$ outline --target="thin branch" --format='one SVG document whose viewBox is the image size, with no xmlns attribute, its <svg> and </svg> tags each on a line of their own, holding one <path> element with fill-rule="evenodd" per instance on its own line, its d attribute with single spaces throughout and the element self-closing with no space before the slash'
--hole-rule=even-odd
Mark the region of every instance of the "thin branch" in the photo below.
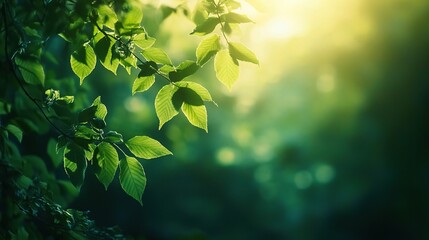
<svg viewBox="0 0 429 240">
<path fill-rule="evenodd" d="M 6 58 L 6 59 L 15 79 L 16 79 L 20 87 L 23 91 L 26 96 L 35 104 L 49 124 L 53 126 L 59 133 L 65 136 L 70 139 L 72 139 L 72 137 L 71 137 L 53 123 L 44 111 L 42 106 L 38 103 L 38 100 L 31 96 L 31 95 L 26 89 L 23 82 L 22 82 L 20 78 L 17 74 L 15 69 L 16 65 L 12 62 L 13 58 L 10 58 L 8 50 L 8 26 L 6 13 L 6 2 L 2 4 L 3 19 L 5 26 L 5 34 L 4 38 L 5 42 L 4 50 Z M 14 53 L 13 57 L 16 55 Z"/>
<path fill-rule="evenodd" d="M 129 49 L 128 47 L 120 38 L 113 35 L 109 34 L 104 30 L 100 27 L 96 21 L 94 21 L 94 23 L 98 30 L 104 35 L 108 38 L 110 38 L 120 42 L 121 45 L 126 47 L 131 54 L 142 64 L 146 62 L 147 61 L 142 60 L 139 56 Z M 153 70 L 160 76 L 168 81 L 169 83 L 174 85 L 177 86 L 174 82 L 171 81 L 168 77 L 163 74 L 156 68 L 153 68 L 155 67 L 149 65 L 149 67 Z"/>
<path fill-rule="evenodd" d="M 221 26 L 221 31 L 224 38 L 228 45 L 229 45 L 229 41 L 225 33 L 225 27 L 221 20 L 221 18 L 218 8 L 219 8 L 221 3 L 219 2 L 217 6 L 214 2 L 213 4 L 215 4 L 216 14 L 218 18 L 219 22 Z"/>
</svg>

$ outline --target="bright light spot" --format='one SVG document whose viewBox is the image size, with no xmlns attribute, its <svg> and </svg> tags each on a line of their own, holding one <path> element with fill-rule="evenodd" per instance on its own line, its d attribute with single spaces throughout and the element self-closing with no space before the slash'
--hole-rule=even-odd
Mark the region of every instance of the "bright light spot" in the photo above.
<svg viewBox="0 0 429 240">
<path fill-rule="evenodd" d="M 137 97 L 128 97 L 124 103 L 125 107 L 126 110 L 130 112 L 136 113 L 137 112 L 141 112 L 142 110 L 143 109 L 147 107 L 147 103 L 143 100 Z"/>
<path fill-rule="evenodd" d="M 317 88 L 320 92 L 327 93 L 333 91 L 335 88 L 335 79 L 333 75 L 331 74 L 324 74 L 320 75 L 318 80 L 317 81 Z"/>
<path fill-rule="evenodd" d="M 216 155 L 218 163 L 219 163 L 222 165 L 230 165 L 234 163 L 236 159 L 236 155 L 234 150 L 231 148 L 226 147 L 219 149 Z"/>
<path fill-rule="evenodd" d="M 331 182 L 335 175 L 335 172 L 333 168 L 331 166 L 327 165 L 320 165 L 315 171 L 315 180 L 321 183 L 326 183 Z"/>
<path fill-rule="evenodd" d="M 324 66 L 321 71 L 316 83 L 317 84 L 317 88 L 320 92 L 325 93 L 326 93 L 330 92 L 334 90 L 336 86 L 335 75 L 335 69 L 331 66 L 327 65 L 329 66 Z"/>
<path fill-rule="evenodd" d="M 250 144 L 252 137 L 252 133 L 247 126 L 239 125 L 233 129 L 233 137 L 238 144 L 242 146 L 246 146 Z"/>
<path fill-rule="evenodd" d="M 257 168 L 254 173 L 254 177 L 257 182 L 262 183 L 268 182 L 272 177 L 272 173 L 271 169 L 267 166 L 261 166 Z"/>
<path fill-rule="evenodd" d="M 255 147 L 253 148 L 255 157 L 256 157 L 256 160 L 260 162 L 266 162 L 270 160 L 271 160 L 272 154 L 272 149 L 269 143 L 265 143 L 259 142 L 261 143 L 257 143 Z"/>
<path fill-rule="evenodd" d="M 297 188 L 300 189 L 306 189 L 311 186 L 312 182 L 313 182 L 313 178 L 310 172 L 306 171 L 301 171 L 297 173 L 296 173 L 294 177 L 294 181 Z"/>
<path fill-rule="evenodd" d="M 287 39 L 298 35 L 303 32 L 303 27 L 297 22 L 290 20 L 287 19 L 283 17 L 278 17 L 270 20 L 262 26 L 262 30 L 264 31 L 265 37 L 267 37 L 273 39 Z M 261 34 L 257 32 L 256 32 L 253 34 Z"/>
</svg>

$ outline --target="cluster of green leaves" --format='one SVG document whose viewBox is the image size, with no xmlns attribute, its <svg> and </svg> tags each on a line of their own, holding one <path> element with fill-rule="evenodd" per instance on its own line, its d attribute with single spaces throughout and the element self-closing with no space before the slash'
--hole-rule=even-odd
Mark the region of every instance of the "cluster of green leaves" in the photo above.
<svg viewBox="0 0 429 240">
<path fill-rule="evenodd" d="M 42 103 L 26 90 L 27 85 L 34 86 L 39 89 L 44 87 L 46 78 L 42 57 L 45 42 L 54 36 L 58 35 L 68 42 L 71 50 L 70 61 L 70 68 L 79 79 L 81 85 L 93 71 L 99 61 L 104 68 L 116 75 L 120 65 L 129 74 L 138 70 L 138 75 L 132 86 L 132 94 L 141 93 L 149 90 L 158 79 L 165 85 L 156 94 L 154 105 L 160 128 L 177 115 L 182 112 L 192 125 L 208 131 L 207 114 L 205 102 L 214 102 L 208 90 L 200 84 L 188 80 L 189 76 L 193 75 L 213 57 L 217 78 L 230 89 L 239 76 L 239 60 L 259 64 L 256 56 L 241 43 L 229 41 L 227 37 L 239 24 L 253 22 L 247 16 L 233 12 L 242 6 L 236 0 L 202 0 L 197 4 L 196 18 L 197 25 L 192 34 L 201 36 L 213 33 L 218 25 L 225 41 L 222 43 L 220 35 L 213 34 L 202 40 L 196 50 L 196 60 L 186 60 L 175 65 L 164 50 L 155 46 L 156 39 L 150 36 L 142 25 L 143 21 L 143 13 L 139 2 L 130 0 L 126 1 L 98 0 L 93 1 L 79 0 L 58 0 L 26 3 L 34 8 L 34 14 L 27 16 L 24 6 L 18 7 L 19 2 L 2 1 L 5 57 L 10 64 L 10 69 L 27 97 L 35 104 L 49 123 L 61 134 L 58 140 L 57 151 L 63 151 L 64 168 L 72 183 L 78 188 L 83 184 L 87 167 L 92 166 L 99 181 L 107 188 L 112 181 L 118 168 L 120 169 L 119 180 L 125 192 L 141 203 L 141 197 L 146 184 L 146 179 L 143 167 L 136 158 L 150 159 L 172 154 L 160 142 L 146 136 L 136 136 L 124 142 L 121 134 L 115 131 L 106 131 L 106 121 L 107 109 L 98 96 L 91 105 L 77 113 L 69 105 L 73 105 L 74 96 L 61 96 L 59 91 L 54 89 L 45 89 L 45 97 Z M 11 134 L 21 141 L 23 131 L 12 123 L 0 128 L 4 140 Z M 65 130 L 56 126 L 49 115 L 53 115 L 68 126 Z M 160 9 L 168 15 L 177 11 L 173 7 Z M 47 113 L 52 108 L 54 113 Z M 12 43 L 11 39 L 19 40 Z"/>
<path fill-rule="evenodd" d="M 255 54 L 242 43 L 229 41 L 227 35 L 232 34 L 233 30 L 239 27 L 239 24 L 254 22 L 246 15 L 233 12 L 241 6 L 240 2 L 233 0 L 206 0 L 202 1 L 198 9 L 199 23 L 191 34 L 202 36 L 209 35 L 201 41 L 196 50 L 197 64 L 202 66 L 214 56 L 214 66 L 217 78 L 221 82 L 230 90 L 238 78 L 239 74 L 239 61 L 243 61 L 258 64 L 260 64 Z M 219 26 L 227 46 L 223 48 L 218 34 L 211 34 Z"/>
<path fill-rule="evenodd" d="M 77 124 L 74 125 L 71 135 L 61 135 L 57 144 L 57 152 L 63 149 L 64 168 L 72 183 L 78 188 L 83 184 L 87 167 L 92 167 L 98 180 L 103 184 L 106 190 L 115 177 L 118 167 L 120 168 L 119 178 L 121 186 L 126 193 L 142 204 L 141 198 L 146 185 L 146 178 L 143 166 L 136 158 L 151 159 L 173 154 L 158 141 L 146 136 L 136 136 L 124 142 L 122 135 L 115 131 L 104 131 L 107 126 L 105 119 L 107 112 L 106 106 L 101 102 L 101 98 L 97 97 L 94 101 L 91 106 L 80 111 L 77 118 Z"/>
</svg>

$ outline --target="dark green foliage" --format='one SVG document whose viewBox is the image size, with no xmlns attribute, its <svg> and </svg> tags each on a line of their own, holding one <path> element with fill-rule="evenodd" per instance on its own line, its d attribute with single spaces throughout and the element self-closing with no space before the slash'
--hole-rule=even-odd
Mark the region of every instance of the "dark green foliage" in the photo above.
<svg viewBox="0 0 429 240">
<path fill-rule="evenodd" d="M 13 174 L 10 179 L 2 177 L 2 187 L 7 185 L 11 188 L 1 190 L 13 195 L 5 198 L 11 212 L 0 212 L 4 222 L 12 213 L 19 215 L 20 220 L 1 230 L 0 238 L 28 239 L 41 238 L 44 233 L 38 232 L 36 225 L 16 227 L 26 221 L 41 219 L 48 226 L 47 237 L 86 239 L 121 239 L 114 229 L 98 229 L 85 213 L 74 210 L 65 210 L 53 201 L 67 205 L 84 183 L 88 174 L 94 174 L 106 191 L 117 174 L 123 191 L 142 204 L 142 195 L 146 186 L 146 177 L 144 168 L 139 159 L 151 159 L 173 154 L 158 141 L 147 136 L 135 136 L 124 140 L 123 135 L 109 128 L 107 116 L 108 108 L 98 96 L 90 105 L 87 81 L 92 81 L 99 61 L 104 68 L 116 75 L 120 66 L 129 74 L 140 71 L 132 86 L 132 94 L 149 90 L 156 81 L 163 85 L 157 94 L 154 106 L 161 126 L 182 111 L 191 124 L 207 131 L 207 112 L 204 103 L 213 101 L 208 90 L 199 84 L 185 81 L 189 76 L 196 74 L 199 69 L 222 49 L 219 34 L 204 39 L 196 51 L 197 60 L 185 60 L 176 66 L 163 48 L 153 46 L 156 41 L 144 28 L 142 5 L 139 1 L 129 0 L 120 1 L 104 0 L 87 1 L 83 0 L 21 1 L 5 0 L 0 2 L 1 13 L 0 26 L 0 60 L 3 66 L 2 71 L 0 105 L 0 163 L 6 175 Z M 240 4 L 235 1 L 202 1 L 202 15 L 205 19 L 193 30 L 196 35 L 210 34 L 219 24 L 221 33 L 224 37 L 227 24 L 252 22 L 247 17 L 233 12 Z M 48 150 L 45 155 L 39 157 L 28 155 L 20 143 L 26 141 L 26 135 L 38 136 L 37 144 Z M 236 59 L 257 63 L 256 57 L 250 51 L 232 50 L 229 44 L 230 55 Z M 61 160 L 70 182 L 58 179 L 54 173 Z M 160 10 L 165 18 L 177 12 L 178 8 L 162 6 Z M 68 61 L 63 60 L 52 47 L 63 44 Z M 72 72 L 79 80 L 80 88 L 71 77 Z M 187 15 L 191 10 L 181 7 L 181 12 Z M 52 160 L 40 159 L 49 155 Z"/>
</svg>

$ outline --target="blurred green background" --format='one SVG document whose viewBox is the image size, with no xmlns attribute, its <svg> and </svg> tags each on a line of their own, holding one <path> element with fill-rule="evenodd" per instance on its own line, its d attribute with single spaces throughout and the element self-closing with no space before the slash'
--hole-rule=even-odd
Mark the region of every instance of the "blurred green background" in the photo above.
<svg viewBox="0 0 429 240">
<path fill-rule="evenodd" d="M 243 63 L 239 80 L 230 93 L 215 78 L 211 60 L 193 79 L 210 90 L 219 107 L 208 105 L 209 133 L 191 126 L 182 115 L 167 124 L 159 131 L 153 104 L 156 91 L 131 96 L 132 77 L 121 71 L 117 77 L 100 68 L 87 79 L 82 88 L 94 96 L 101 95 L 109 109 L 108 122 L 109 128 L 123 132 L 126 138 L 135 135 L 147 135 L 158 139 L 174 152 L 174 156 L 143 162 L 149 180 L 143 198 L 143 207 L 123 193 L 117 180 L 106 191 L 92 174 L 87 174 L 87 179 L 72 207 L 91 212 L 91 217 L 101 226 L 119 225 L 127 234 L 143 239 L 423 239 L 429 238 L 429 126 L 429 1 L 381 0 L 376 1 L 348 0 L 290 0 L 256 1 L 243 5 L 242 11 L 254 18 L 256 24 L 244 27 L 236 38 L 255 51 L 261 63 L 259 67 Z M 151 35 L 158 37 L 157 46 L 164 46 L 176 64 L 185 59 L 194 59 L 194 50 L 201 38 L 189 35 L 195 25 L 181 14 L 172 15 L 161 23 L 162 15 L 147 5 L 143 23 Z M 154 4 L 177 6 L 178 1 L 148 1 Z M 163 87 L 158 83 L 155 88 Z"/>
</svg>

